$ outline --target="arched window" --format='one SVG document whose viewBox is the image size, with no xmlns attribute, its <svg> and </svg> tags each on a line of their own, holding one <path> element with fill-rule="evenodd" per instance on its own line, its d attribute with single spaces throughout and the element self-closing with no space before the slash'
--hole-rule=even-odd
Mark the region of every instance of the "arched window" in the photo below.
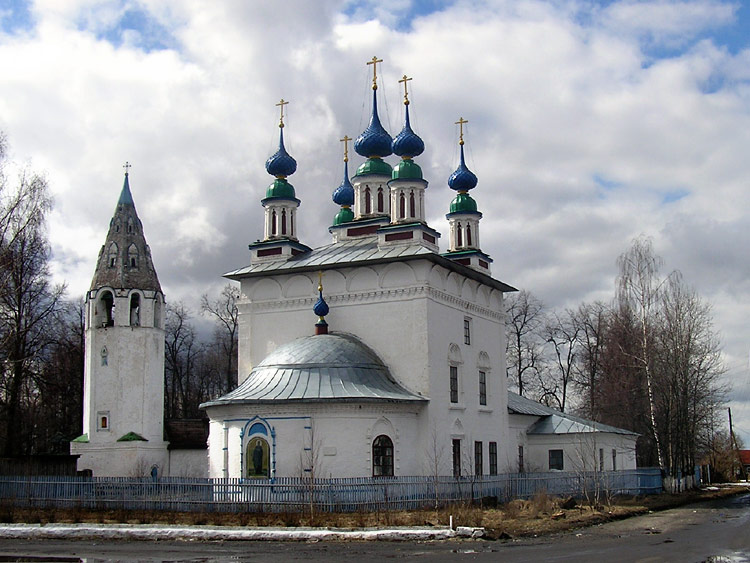
<svg viewBox="0 0 750 563">
<path fill-rule="evenodd" d="M 277 234 L 277 222 L 276 211 L 272 209 L 271 216 L 271 235 L 274 236 Z"/>
<path fill-rule="evenodd" d="M 372 448 L 373 472 L 373 477 L 386 476 L 394 476 L 394 451 L 392 439 L 385 435 L 380 435 L 373 441 Z"/>
<path fill-rule="evenodd" d="M 466 231 L 467 246 L 472 246 L 472 239 L 471 228 L 470 224 L 467 224 Z"/>
<path fill-rule="evenodd" d="M 416 208 L 415 195 L 413 191 L 411 191 L 410 196 L 409 208 L 410 212 L 410 217 L 412 218 L 416 217 Z"/>
<path fill-rule="evenodd" d="M 138 293 L 134 293 L 131 297 L 130 302 L 130 326 L 140 326 L 140 296 Z"/>
<path fill-rule="evenodd" d="M 117 263 L 118 248 L 116 243 L 112 242 L 110 246 L 108 252 L 108 267 L 115 267 Z"/>
<path fill-rule="evenodd" d="M 131 244 L 128 249 L 128 263 L 131 268 L 138 268 L 138 252 L 137 248 L 135 244 Z"/>
<path fill-rule="evenodd" d="M 107 366 L 108 364 L 108 352 L 106 347 L 103 347 L 101 351 L 101 365 L 103 366 Z"/>
<path fill-rule="evenodd" d="M 114 326 L 114 299 L 113 294 L 109 291 L 104 291 L 99 300 L 97 310 L 97 326 L 105 327 Z"/>
<path fill-rule="evenodd" d="M 282 236 L 286 235 L 287 233 L 287 221 L 286 210 L 282 208 L 281 217 L 281 232 Z"/>
<path fill-rule="evenodd" d="M 118 219 L 115 224 L 115 232 L 119 233 L 121 228 L 121 224 L 119 219 Z"/>
<path fill-rule="evenodd" d="M 247 444 L 245 460 L 245 477 L 250 478 L 268 478 L 270 475 L 270 450 L 268 442 L 263 438 L 259 436 L 252 436 Z"/>
<path fill-rule="evenodd" d="M 128 217 L 127 233 L 130 234 L 134 233 L 135 229 L 134 221 L 132 217 Z"/>
<path fill-rule="evenodd" d="M 399 203 L 399 218 L 404 218 L 406 213 L 406 208 L 405 197 L 403 193 L 400 194 Z"/>
<path fill-rule="evenodd" d="M 154 301 L 154 317 L 153 326 L 156 328 L 161 328 L 161 324 L 162 304 L 160 296 L 156 294 Z"/>
<path fill-rule="evenodd" d="M 377 211 L 380 213 L 384 212 L 384 197 L 383 188 L 381 187 L 382 188 L 378 188 L 377 197 Z"/>
<path fill-rule="evenodd" d="M 462 237 L 462 228 L 461 223 L 458 223 L 456 227 L 456 246 L 460 248 L 463 244 Z"/>
<path fill-rule="evenodd" d="M 365 198 L 365 214 L 369 214 L 372 212 L 371 193 L 370 188 L 366 187 L 364 194 Z"/>
<path fill-rule="evenodd" d="M 293 237 L 295 236 L 295 214 L 294 209 L 290 210 L 290 236 Z"/>
</svg>

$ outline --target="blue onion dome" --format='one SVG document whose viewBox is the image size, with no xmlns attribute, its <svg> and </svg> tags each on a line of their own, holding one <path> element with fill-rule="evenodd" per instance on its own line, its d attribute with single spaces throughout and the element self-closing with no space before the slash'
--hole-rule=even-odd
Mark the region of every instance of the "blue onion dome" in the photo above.
<svg viewBox="0 0 750 563">
<path fill-rule="evenodd" d="M 332 198 L 337 205 L 346 206 L 350 206 L 354 204 L 354 189 L 348 177 L 348 162 L 344 162 L 344 178 L 342 182 L 339 186 L 333 193 Z"/>
<path fill-rule="evenodd" d="M 296 161 L 292 156 L 288 154 L 284 146 L 283 137 L 283 124 L 280 128 L 279 145 L 278 151 L 266 161 L 266 169 L 269 174 L 278 178 L 285 178 L 291 175 L 296 171 L 297 165 Z"/>
<path fill-rule="evenodd" d="M 313 312 L 322 320 L 329 312 L 329 307 L 322 295 L 322 289 L 319 285 L 319 297 L 315 304 L 314 303 Z"/>
<path fill-rule="evenodd" d="M 460 163 L 458 167 L 450 176 L 448 180 L 449 187 L 454 190 L 461 192 L 465 192 L 475 187 L 478 181 L 476 175 L 468 169 L 465 163 L 463 144 L 460 144 Z"/>
<path fill-rule="evenodd" d="M 409 105 L 405 103 L 405 122 L 402 130 L 392 142 L 392 149 L 393 153 L 405 159 L 409 159 L 420 155 L 424 150 L 424 141 L 410 128 L 409 109 Z"/>
<path fill-rule="evenodd" d="M 389 134 L 383 127 L 380 122 L 377 111 L 377 101 L 376 90 L 373 88 L 373 99 L 372 114 L 368 126 L 365 130 L 356 140 L 354 144 L 355 151 L 362 156 L 367 158 L 376 157 L 382 158 L 392 154 L 392 140 Z"/>
</svg>

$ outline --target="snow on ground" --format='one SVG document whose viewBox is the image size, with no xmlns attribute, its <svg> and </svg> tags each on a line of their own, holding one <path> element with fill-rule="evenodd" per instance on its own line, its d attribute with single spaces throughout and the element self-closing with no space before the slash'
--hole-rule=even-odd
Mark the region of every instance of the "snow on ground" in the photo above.
<svg viewBox="0 0 750 563">
<path fill-rule="evenodd" d="M 113 539 L 140 540 L 197 540 L 296 541 L 384 540 L 390 541 L 439 540 L 459 537 L 468 538 L 480 538 L 484 532 L 483 528 L 458 527 L 454 530 L 447 528 L 404 528 L 349 530 L 310 528 L 258 528 L 199 526 L 130 525 L 126 524 L 5 524 L 0 526 L 0 538 L 7 539 Z"/>
</svg>

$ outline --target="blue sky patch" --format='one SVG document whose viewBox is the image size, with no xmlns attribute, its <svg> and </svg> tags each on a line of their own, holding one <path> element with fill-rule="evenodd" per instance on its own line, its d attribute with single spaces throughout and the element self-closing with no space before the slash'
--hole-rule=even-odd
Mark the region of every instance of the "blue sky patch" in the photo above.
<svg viewBox="0 0 750 563">
<path fill-rule="evenodd" d="M 9 0 L 9 2 L 3 2 L 3 6 L 0 9 L 0 30 L 6 33 L 12 34 L 25 31 L 32 29 L 34 25 L 29 8 L 30 1 L 24 0 Z"/>
<path fill-rule="evenodd" d="M 148 12 L 137 7 L 126 9 L 116 25 L 100 31 L 96 34 L 97 39 L 105 40 L 116 47 L 120 47 L 125 41 L 125 36 L 130 35 L 127 40 L 143 51 L 148 52 L 175 48 L 176 40 L 163 25 L 150 16 Z"/>
<path fill-rule="evenodd" d="M 396 16 L 395 29 L 404 32 L 412 30 L 412 21 L 418 17 L 428 15 L 442 10 L 453 4 L 456 0 L 414 0 L 408 3 L 408 7 L 392 15 Z M 353 16 L 368 19 L 368 14 L 375 18 L 377 11 L 376 9 L 377 3 L 372 0 L 351 0 L 343 9 L 344 14 L 351 17 Z"/>
<path fill-rule="evenodd" d="M 671 190 L 663 194 L 662 201 L 663 204 L 673 203 L 682 199 L 690 194 L 689 190 L 681 188 L 679 189 Z"/>
</svg>

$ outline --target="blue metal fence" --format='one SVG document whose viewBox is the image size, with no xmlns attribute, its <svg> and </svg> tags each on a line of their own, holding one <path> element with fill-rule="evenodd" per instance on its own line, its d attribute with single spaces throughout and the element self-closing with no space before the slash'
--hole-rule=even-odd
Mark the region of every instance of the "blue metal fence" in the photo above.
<svg viewBox="0 0 750 563">
<path fill-rule="evenodd" d="M 154 510 L 205 512 L 294 512 L 314 509 L 318 511 L 364 511 L 426 508 L 458 501 L 467 501 L 493 497 L 502 502 L 518 498 L 530 498 L 542 491 L 555 496 L 581 496 L 595 490 L 603 494 L 647 494 L 661 492 L 662 478 L 658 467 L 633 470 L 583 473 L 550 472 L 546 473 L 522 473 L 475 477 L 405 477 L 324 479 L 280 478 L 270 481 L 231 479 L 160 478 L 156 481 L 144 478 L 48 477 L 38 476 L 0 477 L 0 502 L 11 506 L 97 509 Z"/>
</svg>

